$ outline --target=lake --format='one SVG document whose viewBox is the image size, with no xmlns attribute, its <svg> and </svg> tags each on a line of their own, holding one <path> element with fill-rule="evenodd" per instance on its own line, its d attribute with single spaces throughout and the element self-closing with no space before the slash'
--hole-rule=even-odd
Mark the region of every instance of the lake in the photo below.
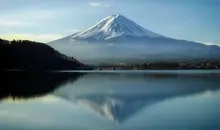
<svg viewBox="0 0 220 130">
<path fill-rule="evenodd" d="M 1 88 L 7 88 L 1 91 L 0 112 L 0 129 L 3 130 L 220 130 L 220 70 L 177 70 L 158 71 L 150 70 L 148 71 L 75 71 L 46 72 L 42 73 L 38 72 L 7 72 L 1 73 Z"/>
</svg>

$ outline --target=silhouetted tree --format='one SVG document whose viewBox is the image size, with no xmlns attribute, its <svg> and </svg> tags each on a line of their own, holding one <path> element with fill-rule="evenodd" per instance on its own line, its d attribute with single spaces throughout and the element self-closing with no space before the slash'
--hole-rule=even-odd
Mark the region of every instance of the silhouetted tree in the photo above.
<svg viewBox="0 0 220 130">
<path fill-rule="evenodd" d="M 32 41 L 24 40 L 16 40 L 8 41 L 0 39 L 0 53 L 1 69 L 11 69 L 32 70 L 56 70 L 71 69 L 75 69 L 82 66 L 84 65 L 75 59 L 71 57 L 68 57 L 60 53 L 49 46 L 45 44 Z"/>
</svg>

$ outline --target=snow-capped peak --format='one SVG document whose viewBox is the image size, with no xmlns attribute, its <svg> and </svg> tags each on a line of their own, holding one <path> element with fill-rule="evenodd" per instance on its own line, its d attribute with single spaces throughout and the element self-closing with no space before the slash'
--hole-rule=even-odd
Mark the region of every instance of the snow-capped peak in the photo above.
<svg viewBox="0 0 220 130">
<path fill-rule="evenodd" d="M 93 26 L 89 28 L 82 31 L 76 33 L 71 36 L 72 39 L 85 39 L 102 40 L 106 40 L 117 37 L 122 36 L 144 37 L 148 37 L 152 38 L 163 37 L 163 36 L 152 32 L 144 28 L 130 20 L 125 17 L 121 15 L 111 15 L 102 20 Z"/>
</svg>

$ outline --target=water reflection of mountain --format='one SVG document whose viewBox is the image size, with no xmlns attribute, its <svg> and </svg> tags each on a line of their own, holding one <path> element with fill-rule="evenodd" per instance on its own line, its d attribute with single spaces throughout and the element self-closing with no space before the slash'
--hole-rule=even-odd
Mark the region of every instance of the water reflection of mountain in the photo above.
<svg viewBox="0 0 220 130">
<path fill-rule="evenodd" d="M 1 77 L 0 80 L 1 86 L 0 99 L 8 96 L 25 98 L 38 96 L 46 94 L 52 91 L 58 87 L 68 82 L 72 83 L 78 79 L 78 78 L 84 74 L 80 73 L 60 73 L 40 72 L 2 72 L 0 73 Z"/>
<path fill-rule="evenodd" d="M 89 74 L 83 77 L 83 80 L 79 80 L 73 84 L 69 83 L 55 90 L 54 93 L 55 95 L 63 98 L 74 104 L 79 104 L 91 109 L 96 112 L 102 116 L 120 123 L 122 123 L 134 115 L 142 110 L 142 108 L 147 108 L 154 104 L 159 103 L 165 100 L 168 100 L 179 97 L 188 96 L 209 91 L 215 91 L 220 89 L 220 83 L 218 74 L 201 74 L 191 75 L 183 74 L 185 75 L 171 74 L 97 74 Z"/>
</svg>

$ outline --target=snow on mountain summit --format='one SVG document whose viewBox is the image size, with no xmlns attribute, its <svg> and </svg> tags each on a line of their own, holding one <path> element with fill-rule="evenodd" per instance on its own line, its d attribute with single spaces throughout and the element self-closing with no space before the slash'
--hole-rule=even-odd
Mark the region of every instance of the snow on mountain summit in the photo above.
<svg viewBox="0 0 220 130">
<path fill-rule="evenodd" d="M 130 20 L 125 17 L 121 15 L 111 15 L 102 20 L 93 26 L 87 29 L 76 33 L 71 36 L 71 39 L 85 39 L 102 40 L 106 40 L 117 37 L 121 36 L 125 36 L 144 37 L 148 37 L 152 38 L 163 37 L 163 36 L 150 31 L 144 28 Z"/>
<path fill-rule="evenodd" d="M 216 61 L 220 60 L 220 48 L 213 46 L 208 46 L 201 43 L 184 40 L 175 39 L 163 36 L 150 31 L 144 28 L 132 21 L 125 17 L 121 15 L 111 15 L 102 20 L 93 26 L 87 29 L 77 32 L 73 34 L 57 40 L 47 43 L 52 47 L 64 54 L 69 56 L 73 56 L 85 64 L 94 64 L 105 63 L 109 64 L 122 63 L 128 63 L 149 62 L 162 61 L 160 62 L 169 61 L 177 61 L 181 62 L 196 61 L 203 61 L 209 59 Z"/>
</svg>

